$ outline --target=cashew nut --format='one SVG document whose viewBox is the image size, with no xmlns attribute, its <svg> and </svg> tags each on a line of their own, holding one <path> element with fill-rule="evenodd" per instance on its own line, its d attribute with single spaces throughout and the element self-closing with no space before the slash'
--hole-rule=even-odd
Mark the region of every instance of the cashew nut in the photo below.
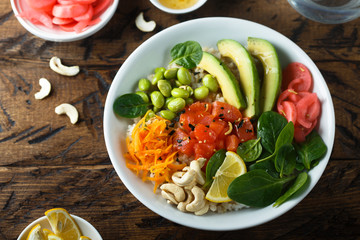
<svg viewBox="0 0 360 240">
<path fill-rule="evenodd" d="M 63 103 L 55 108 L 55 113 L 59 114 L 58 115 L 62 114 L 66 114 L 70 119 L 70 121 L 73 125 L 74 124 L 78 121 L 78 112 L 76 108 L 72 105 L 67 103 Z"/>
<path fill-rule="evenodd" d="M 202 173 L 201 168 L 205 161 L 201 158 L 197 159 L 199 160 L 195 160 L 190 163 L 190 169 L 194 171 L 195 171 L 196 180 L 200 185 L 204 185 L 205 183 L 205 176 L 203 172 Z"/>
<path fill-rule="evenodd" d="M 51 69 L 59 74 L 67 76 L 74 76 L 78 74 L 80 70 L 79 67 L 80 66 L 73 66 L 69 67 L 62 64 L 60 58 L 59 58 L 55 56 L 51 58 L 49 64 Z"/>
<path fill-rule="evenodd" d="M 172 175 L 172 179 L 174 183 L 178 186 L 183 187 L 191 185 L 194 185 L 192 184 L 196 179 L 196 174 L 194 170 L 190 169 L 188 171 L 184 172 L 179 172 L 181 171 L 176 172 Z"/>
<path fill-rule="evenodd" d="M 168 183 L 161 185 L 160 189 L 163 191 L 161 193 L 164 198 L 170 201 L 175 204 L 177 204 L 180 202 L 184 201 L 186 196 L 184 190 L 180 187 L 172 183 Z"/>
<path fill-rule="evenodd" d="M 205 201 L 205 203 L 204 207 L 199 210 L 193 213 L 198 216 L 203 215 L 208 212 L 209 208 L 209 206 L 210 206 L 208 201 Z"/>
<path fill-rule="evenodd" d="M 186 212 L 186 206 L 191 202 L 194 200 L 194 196 L 190 190 L 186 189 L 185 188 L 185 192 L 187 196 L 187 197 L 185 201 L 179 203 L 177 207 L 180 211 L 185 212 Z"/>
<path fill-rule="evenodd" d="M 202 189 L 196 186 L 194 186 L 191 191 L 194 196 L 194 200 L 189 204 L 186 206 L 186 210 L 190 212 L 196 212 L 200 210 L 204 207 L 206 203 L 205 194 Z"/>
<path fill-rule="evenodd" d="M 148 22 L 144 20 L 143 12 L 142 12 L 136 17 L 135 22 L 135 23 L 138 29 L 144 32 L 150 32 L 154 30 L 156 26 L 156 24 L 153 20 Z"/>
<path fill-rule="evenodd" d="M 49 95 L 51 90 L 51 84 L 48 80 L 44 78 L 40 78 L 39 80 L 39 84 L 41 87 L 40 91 L 34 94 L 35 99 L 42 99 Z"/>
</svg>

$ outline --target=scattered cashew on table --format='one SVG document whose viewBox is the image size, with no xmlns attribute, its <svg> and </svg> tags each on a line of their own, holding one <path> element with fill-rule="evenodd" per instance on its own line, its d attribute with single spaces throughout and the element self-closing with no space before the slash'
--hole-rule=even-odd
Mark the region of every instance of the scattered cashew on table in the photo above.
<svg viewBox="0 0 360 240">
<path fill-rule="evenodd" d="M 198 185 L 202 186 L 205 182 L 205 176 L 201 169 L 204 164 L 206 160 L 205 158 L 199 158 L 199 159 L 191 161 L 190 166 L 184 167 L 181 171 L 175 172 L 172 176 L 173 183 L 167 183 L 160 186 L 161 192 L 162 197 L 166 199 L 169 204 L 175 204 L 180 211 L 187 212 L 192 212 L 196 215 L 202 215 L 208 212 L 210 205 L 209 201 L 205 199 L 205 194 L 203 190 Z"/>
<path fill-rule="evenodd" d="M 61 59 L 55 56 L 50 59 L 49 65 L 52 70 L 59 74 L 66 76 L 74 76 L 78 74 L 80 70 L 78 66 L 73 66 L 69 67 L 64 65 L 61 63 Z M 78 121 L 78 117 L 79 115 L 77 110 L 73 105 L 66 103 L 62 103 L 64 104 L 61 104 L 55 108 L 55 112 L 59 115 L 62 114 L 66 114 L 70 119 L 70 123 L 74 124 Z M 50 94 L 51 88 L 51 84 L 48 80 L 44 78 L 40 78 L 39 83 L 41 87 L 40 91 L 34 94 L 35 99 L 43 99 Z"/>
</svg>

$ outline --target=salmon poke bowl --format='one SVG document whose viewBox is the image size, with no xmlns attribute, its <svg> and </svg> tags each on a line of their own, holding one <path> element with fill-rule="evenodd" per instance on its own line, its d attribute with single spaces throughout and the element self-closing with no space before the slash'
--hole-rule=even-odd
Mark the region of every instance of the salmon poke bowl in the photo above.
<svg viewBox="0 0 360 240">
<path fill-rule="evenodd" d="M 181 23 L 171 27 L 153 36 L 138 47 L 123 64 L 114 79 L 106 100 L 104 115 L 104 133 L 106 146 L 112 163 L 122 182 L 137 199 L 154 212 L 171 221 L 193 228 L 216 231 L 242 229 L 262 224 L 280 216 L 294 207 L 310 192 L 320 178 L 329 160 L 333 145 L 335 128 L 334 106 L 325 81 L 315 64 L 296 44 L 276 31 L 254 22 L 231 18 L 204 18 Z"/>
</svg>

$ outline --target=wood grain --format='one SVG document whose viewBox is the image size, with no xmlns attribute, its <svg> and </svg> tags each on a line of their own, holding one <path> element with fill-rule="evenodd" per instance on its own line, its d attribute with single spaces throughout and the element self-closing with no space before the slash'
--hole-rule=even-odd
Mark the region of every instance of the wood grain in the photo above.
<svg viewBox="0 0 360 240">
<path fill-rule="evenodd" d="M 0 207 L 0 239 L 15 239 L 26 226 L 43 215 L 46 210 L 55 207 L 61 207 L 91 222 L 105 239 L 309 239 L 360 239 L 360 102 L 359 98 L 360 86 L 360 19 L 344 24 L 330 25 L 316 23 L 306 19 L 294 11 L 286 1 L 271 0 L 261 1 L 238 1 L 234 0 L 208 1 L 203 7 L 192 13 L 181 15 L 173 15 L 162 12 L 145 0 L 121 1 L 113 18 L 101 31 L 86 39 L 69 43 L 60 43 L 45 41 L 32 35 L 21 26 L 12 12 L 9 0 L 0 2 Z M 124 61 L 140 44 L 158 32 L 180 22 L 210 16 L 225 16 L 245 19 L 263 24 L 280 32 L 295 42 L 311 57 L 322 73 L 331 92 L 336 114 L 336 131 L 335 142 L 330 161 L 318 184 L 304 200 L 289 212 L 278 218 L 262 225 L 245 230 L 224 232 L 202 231 L 178 225 L 163 218 L 146 208 L 123 185 L 112 166 L 105 147 L 102 125 L 105 99 L 113 78 Z M 82 71 L 75 77 L 63 77 L 51 71 L 47 65 L 51 56 L 58 56 L 68 65 L 79 65 Z M 71 125 L 66 116 L 57 116 L 54 112 L 54 107 L 63 102 L 74 104 L 80 112 L 79 124 Z M 145 17 L 157 21 L 155 32 L 144 33 L 135 28 L 134 19 L 143 10 Z M 48 78 L 54 87 L 51 96 L 44 101 L 36 101 L 33 96 L 39 89 L 38 80 L 42 77 Z"/>
</svg>

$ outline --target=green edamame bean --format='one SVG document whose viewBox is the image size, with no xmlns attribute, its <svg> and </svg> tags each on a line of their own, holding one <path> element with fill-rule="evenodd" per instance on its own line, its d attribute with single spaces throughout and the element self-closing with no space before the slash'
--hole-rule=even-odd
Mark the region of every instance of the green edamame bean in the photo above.
<svg viewBox="0 0 360 240">
<path fill-rule="evenodd" d="M 157 72 L 156 72 L 151 82 L 153 84 L 151 85 L 156 85 L 158 81 L 164 78 L 163 73 L 164 72 L 159 71 Z"/>
<path fill-rule="evenodd" d="M 170 83 L 166 80 L 159 80 L 157 84 L 157 86 L 159 90 L 163 95 L 163 96 L 168 97 L 172 96 L 171 95 L 171 92 L 172 88 Z"/>
<path fill-rule="evenodd" d="M 212 92 L 217 92 L 219 87 L 217 80 L 212 76 L 212 75 L 208 74 L 204 76 L 202 80 L 204 86 L 205 86 Z"/>
<path fill-rule="evenodd" d="M 165 107 L 167 108 L 168 107 L 168 103 L 172 100 L 176 98 L 172 96 L 171 97 L 167 97 L 165 100 Z"/>
<path fill-rule="evenodd" d="M 183 85 L 187 85 L 191 83 L 191 75 L 187 68 L 181 67 L 177 72 L 177 78 Z"/>
<path fill-rule="evenodd" d="M 154 106 L 152 111 L 156 113 L 160 111 L 162 109 Z"/>
<path fill-rule="evenodd" d="M 186 86 L 186 90 L 189 92 L 189 96 L 192 96 L 194 92 L 192 88 L 190 86 Z"/>
<path fill-rule="evenodd" d="M 169 102 L 167 107 L 170 111 L 174 112 L 178 112 L 185 108 L 186 104 L 186 101 L 182 98 L 175 98 L 173 99 Z"/>
<path fill-rule="evenodd" d="M 150 80 L 143 78 L 141 79 L 140 79 L 138 83 L 138 87 L 140 91 L 146 91 L 150 89 L 151 85 L 151 84 Z"/>
<path fill-rule="evenodd" d="M 159 68 L 155 68 L 154 73 L 156 73 L 161 72 L 163 75 L 166 70 L 164 67 L 157 67 Z"/>
<path fill-rule="evenodd" d="M 165 98 L 164 97 L 161 93 L 160 91 L 155 91 L 150 94 L 151 101 L 154 106 L 155 107 L 161 109 L 163 106 L 165 102 Z"/>
<path fill-rule="evenodd" d="M 206 98 L 207 97 L 209 93 L 209 89 L 207 87 L 203 86 L 200 87 L 195 89 L 194 92 L 194 96 L 197 100 L 201 100 Z"/>
<path fill-rule="evenodd" d="M 177 76 L 178 68 L 170 68 L 172 69 L 167 69 L 164 73 L 164 77 L 169 80 L 171 79 L 175 79 Z"/>
<path fill-rule="evenodd" d="M 185 98 L 186 105 L 190 105 L 194 103 L 194 100 L 191 98 L 187 98 L 186 100 Z"/>
<path fill-rule="evenodd" d="M 188 98 L 190 94 L 189 93 L 188 91 L 181 88 L 174 88 L 173 90 L 172 88 L 171 94 L 173 97 L 180 98 L 184 98 L 184 99 Z"/>
<path fill-rule="evenodd" d="M 173 112 L 169 110 L 164 110 L 160 111 L 160 115 L 163 119 L 164 118 L 168 120 L 171 120 L 175 118 L 176 116 L 177 115 Z"/>
<path fill-rule="evenodd" d="M 147 115 L 145 120 L 147 121 L 153 117 L 155 117 L 155 112 L 152 110 L 151 109 Z"/>
<path fill-rule="evenodd" d="M 140 96 L 141 98 L 142 96 L 142 100 L 143 99 L 145 103 L 149 103 L 149 99 L 148 95 L 144 92 L 140 91 L 137 91 L 136 94 Z"/>
<path fill-rule="evenodd" d="M 183 85 L 182 84 L 180 81 L 176 80 L 175 81 L 175 86 L 179 87 Z"/>
</svg>

